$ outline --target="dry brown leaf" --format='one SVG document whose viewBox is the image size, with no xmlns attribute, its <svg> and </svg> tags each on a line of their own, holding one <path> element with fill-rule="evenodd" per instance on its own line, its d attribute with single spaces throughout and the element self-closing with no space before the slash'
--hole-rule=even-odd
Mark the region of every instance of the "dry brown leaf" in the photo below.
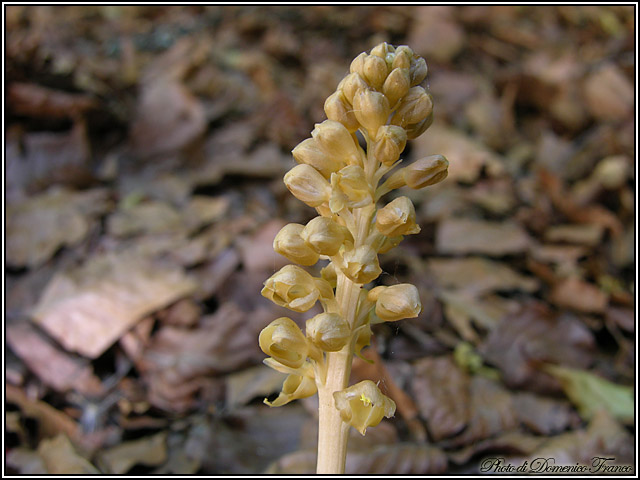
<svg viewBox="0 0 640 480">
<path fill-rule="evenodd" d="M 455 365 L 454 361 L 448 356 L 441 357 L 428 357 L 414 363 L 414 376 L 412 384 L 412 391 L 420 414 L 426 421 L 429 432 L 432 438 L 437 441 L 451 436 L 463 430 L 470 418 L 469 401 L 469 377 Z"/>
<path fill-rule="evenodd" d="M 147 157 L 175 151 L 182 149 L 202 135 L 206 128 L 206 114 L 201 102 L 183 85 L 174 79 L 170 79 L 163 76 L 144 84 L 135 109 L 136 115 L 131 125 L 130 136 L 134 150 L 139 156 Z"/>
<path fill-rule="evenodd" d="M 250 238 L 240 242 L 240 246 L 242 257 L 242 261 L 246 270 L 253 272 L 271 270 L 276 271 L 281 267 L 289 263 L 289 260 L 273 251 L 273 240 L 282 227 L 287 223 L 280 219 L 274 219 L 264 225 Z"/>
<path fill-rule="evenodd" d="M 150 402 L 161 408 L 176 411 L 184 411 L 191 406 L 197 393 L 206 386 L 206 380 L 213 374 L 232 371 L 259 359 L 259 351 L 256 341 L 261 326 L 251 323 L 256 312 L 246 313 L 233 303 L 225 303 L 212 315 L 203 317 L 197 328 L 190 330 L 168 326 L 161 328 L 153 338 L 140 366 L 150 390 Z"/>
<path fill-rule="evenodd" d="M 517 431 L 510 431 L 498 435 L 497 437 L 485 439 L 449 454 L 447 455 L 455 464 L 465 464 L 474 456 L 485 451 L 498 452 L 504 452 L 524 454 L 530 454 L 538 448 L 548 439 L 544 437 L 535 436 Z"/>
<path fill-rule="evenodd" d="M 24 156 L 17 157 L 8 165 L 7 174 L 12 184 L 16 183 L 29 192 L 42 190 L 54 184 L 61 184 L 80 187 L 88 185 L 92 179 L 90 147 L 87 137 L 87 129 L 84 121 L 76 121 L 69 132 L 36 132 L 25 134 L 22 139 L 24 147 Z"/>
<path fill-rule="evenodd" d="M 596 286 L 583 280 L 576 276 L 570 276 L 554 286 L 549 299 L 556 305 L 566 308 L 585 313 L 603 313 L 608 304 L 608 295 Z"/>
<path fill-rule="evenodd" d="M 202 314 L 202 307 L 191 298 L 184 298 L 157 313 L 158 319 L 164 324 L 187 328 L 194 326 L 198 321 Z"/>
<path fill-rule="evenodd" d="M 461 254 L 474 253 L 498 256 L 521 253 L 527 250 L 530 244 L 530 239 L 525 230 L 513 221 L 497 222 L 463 218 L 449 218 L 440 222 L 436 236 L 436 247 L 438 252 L 442 253 Z"/>
<path fill-rule="evenodd" d="M 78 454 L 66 435 L 60 434 L 54 438 L 43 440 L 38 447 L 38 453 L 42 458 L 45 466 L 49 474 L 78 474 L 82 475 L 97 474 L 101 473 L 86 459 Z"/>
<path fill-rule="evenodd" d="M 604 233 L 604 229 L 602 225 L 594 224 L 584 224 L 580 225 L 554 225 L 549 227 L 545 232 L 544 237 L 546 241 L 553 242 L 563 242 L 594 247 L 600 243 Z"/>
<path fill-rule="evenodd" d="M 464 31 L 454 17 L 456 10 L 450 6 L 422 6 L 415 9 L 413 14 L 414 20 L 408 35 L 407 45 L 412 45 L 416 53 L 427 59 L 442 62 L 449 62 L 464 48 L 466 40 Z"/>
<path fill-rule="evenodd" d="M 6 332 L 8 344 L 12 349 L 40 379 L 43 383 L 62 393 L 69 390 L 75 390 L 88 395 L 98 395 L 102 390 L 101 382 L 93 373 L 92 367 L 85 361 L 71 356 L 55 347 L 52 343 L 27 322 L 24 321 L 18 324 L 9 325 Z"/>
<path fill-rule="evenodd" d="M 582 368 L 586 368 L 593 360 L 593 352 L 595 345 L 593 334 L 584 326 L 583 322 L 569 314 L 560 315 L 554 314 L 545 305 L 538 303 L 530 303 L 524 305 L 519 311 L 505 317 L 495 329 L 491 331 L 480 349 L 483 358 L 501 370 L 504 382 L 511 387 L 520 387 L 539 392 L 559 392 L 559 384 L 548 375 L 538 371 L 537 366 L 544 361 Z"/>
<path fill-rule="evenodd" d="M 449 446 L 458 446 L 467 445 L 516 427 L 518 423 L 511 393 L 504 388 L 499 382 L 477 375 L 472 377 L 469 386 L 469 418 L 467 428 L 459 435 L 445 442 Z M 461 401 L 456 397 L 449 397 L 449 402 L 455 398 L 457 402 Z"/>
<path fill-rule="evenodd" d="M 566 427 L 575 427 L 579 424 L 580 420 L 576 413 L 567 402 L 557 400 L 537 395 L 527 392 L 520 392 L 514 396 L 513 400 L 515 408 L 519 421 L 535 433 L 542 435 L 552 435 L 568 428 Z"/>
<path fill-rule="evenodd" d="M 90 358 L 97 358 L 121 336 L 146 315 L 194 291 L 195 285 L 180 269 L 157 265 L 145 258 L 124 252 L 117 254 L 107 254 L 95 256 L 82 266 L 70 271 L 56 275 L 47 287 L 33 313 L 36 322 L 68 350 L 77 352 Z"/>
<path fill-rule="evenodd" d="M 634 99 L 634 89 L 632 84 L 621 69 L 616 65 L 610 62 L 604 64 L 590 74 L 584 82 L 584 93 L 589 111 L 596 119 L 603 120 L 619 121 L 632 114 Z"/>
<path fill-rule="evenodd" d="M 153 317 L 146 317 L 138 322 L 131 330 L 127 332 L 120 338 L 119 343 L 128 357 L 135 363 L 139 361 L 148 343 L 155 321 Z"/>
<path fill-rule="evenodd" d="M 79 433 L 79 428 L 77 423 L 65 413 L 56 409 L 47 403 L 29 398 L 22 390 L 9 384 L 5 386 L 6 399 L 7 403 L 17 404 L 25 416 L 37 419 L 39 435 L 42 438 L 54 437 L 59 434 L 64 434 L 72 438 L 77 438 Z"/>
<path fill-rule="evenodd" d="M 109 215 L 107 226 L 109 234 L 119 237 L 124 237 L 141 234 L 157 235 L 161 234 L 178 232 L 183 229 L 182 216 L 178 211 L 167 203 L 156 201 L 147 201 L 128 207 L 122 208 L 110 216 Z"/>
<path fill-rule="evenodd" d="M 100 452 L 98 456 L 97 463 L 105 473 L 119 475 L 127 473 L 134 466 L 140 464 L 148 466 L 156 466 L 162 464 L 167 458 L 167 432 L 161 432 L 155 435 L 141 438 L 136 440 L 125 442 Z"/>
<path fill-rule="evenodd" d="M 494 261 L 480 257 L 468 257 L 466 258 L 435 258 L 427 261 L 428 271 L 434 275 L 438 284 L 442 287 L 465 291 L 477 297 L 493 291 L 520 290 L 530 293 L 538 289 L 538 281 L 534 278 L 522 275 L 511 268 L 505 263 Z"/>
<path fill-rule="evenodd" d="M 60 247 L 78 245 L 87 235 L 96 217 L 106 210 L 106 190 L 93 190 L 85 192 L 72 192 L 64 189 L 54 188 L 45 193 L 31 198 L 20 203 L 7 206 L 7 264 L 16 267 L 37 267 L 51 258 Z"/>
<path fill-rule="evenodd" d="M 227 409 L 232 411 L 238 407 L 246 405 L 253 398 L 261 396 L 265 397 L 280 390 L 286 377 L 281 373 L 262 365 L 254 367 L 230 374 L 225 377 L 226 383 L 226 400 L 225 404 Z"/>
<path fill-rule="evenodd" d="M 46 117 L 53 118 L 73 118 L 93 108 L 97 107 L 97 103 L 92 97 L 85 95 L 67 93 L 59 90 L 55 90 L 31 83 L 14 82 L 9 85 L 8 92 L 8 102 L 13 112 L 19 115 L 26 115 L 38 118 Z"/>
<path fill-rule="evenodd" d="M 474 183 L 478 178 L 482 169 L 486 168 L 490 176 L 499 176 L 504 170 L 502 159 L 479 142 L 473 140 L 460 131 L 440 125 L 436 122 L 429 130 L 427 134 L 421 136 L 412 142 L 413 153 L 416 159 L 436 153 L 444 155 L 450 161 L 448 181 L 453 182 L 457 180 L 467 183 Z"/>
</svg>

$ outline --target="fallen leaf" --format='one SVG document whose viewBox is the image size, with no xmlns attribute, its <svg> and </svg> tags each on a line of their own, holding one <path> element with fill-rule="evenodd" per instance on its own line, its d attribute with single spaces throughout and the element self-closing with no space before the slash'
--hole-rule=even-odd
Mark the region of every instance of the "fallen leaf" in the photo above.
<svg viewBox="0 0 640 480">
<path fill-rule="evenodd" d="M 570 314 L 555 315 L 545 305 L 538 303 L 528 303 L 515 313 L 505 316 L 497 327 L 491 331 L 479 349 L 480 353 L 487 362 L 497 367 L 502 373 L 502 377 L 507 386 L 541 392 L 557 392 L 560 388 L 556 381 L 536 368 L 540 362 L 552 362 L 585 369 L 592 363 L 595 341 L 592 333 L 579 319 Z"/>
<path fill-rule="evenodd" d="M 12 403 L 18 406 L 25 416 L 33 418 L 38 421 L 38 432 L 40 438 L 48 438 L 57 436 L 59 434 L 64 434 L 74 439 L 78 437 L 79 433 L 78 424 L 67 414 L 56 409 L 44 401 L 35 400 L 30 398 L 20 389 L 12 385 L 8 384 L 5 388 L 6 399 L 7 403 Z"/>
<path fill-rule="evenodd" d="M 542 445 L 547 439 L 544 437 L 535 436 L 517 431 L 508 431 L 493 438 L 489 438 L 472 444 L 462 449 L 448 454 L 449 459 L 459 465 L 465 464 L 474 456 L 480 453 L 489 451 L 502 453 L 505 452 L 523 454 L 530 454 Z"/>
<path fill-rule="evenodd" d="M 97 255 L 78 268 L 56 275 L 47 287 L 32 314 L 36 322 L 41 326 L 66 349 L 91 358 L 97 358 L 129 329 L 146 315 L 194 291 L 196 285 L 178 269 L 154 264 L 148 259 L 125 253 Z"/>
<path fill-rule="evenodd" d="M 494 261 L 480 257 L 467 257 L 465 258 L 435 258 L 427 260 L 427 268 L 436 278 L 437 283 L 442 287 L 468 292 L 474 296 L 479 296 L 494 291 L 520 290 L 531 293 L 538 289 L 538 281 L 534 278 L 523 275 L 515 271 L 505 263 Z"/>
<path fill-rule="evenodd" d="M 448 6 L 422 6 L 416 8 L 413 14 L 414 20 L 413 27 L 409 30 L 407 44 L 412 45 L 417 54 L 429 59 L 440 62 L 448 62 L 464 48 L 466 41 L 465 31 L 461 27 L 454 17 L 456 10 Z"/>
<path fill-rule="evenodd" d="M 558 225 L 550 226 L 545 232 L 544 237 L 547 242 L 563 242 L 594 247 L 600 243 L 604 233 L 604 229 L 602 225 L 594 224 L 584 224 L 580 225 Z"/>
<path fill-rule="evenodd" d="M 458 446 L 467 445 L 516 427 L 518 423 L 511 393 L 498 382 L 475 374 L 470 380 L 468 395 L 468 406 L 469 412 L 467 428 L 454 438 L 449 439 L 444 442 L 447 446 Z M 456 403 L 460 401 L 457 397 L 449 397 L 451 403 L 451 398 L 457 398 Z"/>
<path fill-rule="evenodd" d="M 60 434 L 54 438 L 43 440 L 38 447 L 38 453 L 42 458 L 45 466 L 49 474 L 79 474 L 84 475 L 100 473 L 87 459 L 79 455 L 65 434 Z"/>
<path fill-rule="evenodd" d="M 130 207 L 121 209 L 109 216 L 107 226 L 108 232 L 112 235 L 119 237 L 124 237 L 141 234 L 158 235 L 177 232 L 183 229 L 182 216 L 178 210 L 163 202 L 153 201 L 147 201 Z"/>
<path fill-rule="evenodd" d="M 167 432 L 161 432 L 155 435 L 144 437 L 136 440 L 124 442 L 118 445 L 102 451 L 98 455 L 97 463 L 104 473 L 119 475 L 127 473 L 134 466 L 140 464 L 148 466 L 156 466 L 164 463 L 167 458 Z"/>
<path fill-rule="evenodd" d="M 441 253 L 460 254 L 475 253 L 499 256 L 521 253 L 527 250 L 530 244 L 530 239 L 527 233 L 516 223 L 511 221 L 499 222 L 493 222 L 473 219 L 459 218 L 452 218 L 441 221 L 436 234 L 436 250 Z"/>
<path fill-rule="evenodd" d="M 226 383 L 226 400 L 225 404 L 227 409 L 232 411 L 238 407 L 246 405 L 249 401 L 257 397 L 265 397 L 279 391 L 282 387 L 283 382 L 285 378 L 281 373 L 262 365 L 254 367 L 230 374 L 225 377 Z"/>
<path fill-rule="evenodd" d="M 608 296 L 598 287 L 581 279 L 576 276 L 571 276 L 564 279 L 554 286 L 549 299 L 555 304 L 561 307 L 568 308 L 579 312 L 590 313 L 603 313 L 608 304 Z"/>
<path fill-rule="evenodd" d="M 103 389 L 100 380 L 93 374 L 93 370 L 87 361 L 75 358 L 57 348 L 33 327 L 25 321 L 16 324 L 8 325 L 6 331 L 8 344 L 11 348 L 41 380 L 45 384 L 60 392 L 65 392 L 69 390 L 76 390 L 87 395 L 99 395 Z"/>
<path fill-rule="evenodd" d="M 527 392 L 519 392 L 514 396 L 513 400 L 516 413 L 519 421 L 533 432 L 542 435 L 552 435 L 567 429 L 569 427 L 577 427 L 579 420 L 571 407 L 565 402 Z"/>
<path fill-rule="evenodd" d="M 620 68 L 616 64 L 609 62 L 605 62 L 598 68 L 588 75 L 584 83 L 583 89 L 586 100 L 587 107 L 592 116 L 599 120 L 610 121 L 618 121 L 623 119 L 631 114 L 634 97 L 634 90 L 633 85 L 628 79 Z"/>
<path fill-rule="evenodd" d="M 72 247 L 81 242 L 88 234 L 97 217 L 107 209 L 106 190 L 95 190 L 84 192 L 73 192 L 63 189 L 55 188 L 17 204 L 7 206 L 7 263 L 12 266 L 33 268 L 41 265 L 51 258 L 60 247 Z"/>
<path fill-rule="evenodd" d="M 559 380 L 565 392 L 569 398 L 577 407 L 582 417 L 587 420 L 591 419 L 599 409 L 604 408 L 615 418 L 625 423 L 632 424 L 634 417 L 634 390 L 632 386 L 624 386 L 616 384 L 587 371 L 552 365 L 546 365 L 544 370 Z"/>
<path fill-rule="evenodd" d="M 149 157 L 176 151 L 185 147 L 202 135 L 206 128 L 206 118 L 205 111 L 201 103 L 186 87 L 176 80 L 163 77 L 158 77 L 153 81 L 144 84 L 135 109 L 136 115 L 131 124 L 130 136 L 133 148 L 137 155 L 144 157 Z"/>
<path fill-rule="evenodd" d="M 91 97 L 87 95 L 77 94 L 72 94 L 58 90 L 55 90 L 31 83 L 14 82 L 9 85 L 8 92 L 8 103 L 15 114 L 31 116 L 37 118 L 75 118 L 89 110 L 97 107 L 97 102 Z"/>
<path fill-rule="evenodd" d="M 274 271 L 291 262 L 289 260 L 273 251 L 273 240 L 282 227 L 287 223 L 279 219 L 274 219 L 259 228 L 259 230 L 250 238 L 244 239 L 240 244 L 243 265 L 248 271 L 255 272 L 270 270 Z"/>
<path fill-rule="evenodd" d="M 438 441 L 458 433 L 464 429 L 470 417 L 469 403 L 468 399 L 469 391 L 469 377 L 455 365 L 454 361 L 448 356 L 441 357 L 427 357 L 414 364 L 414 375 L 412 383 L 412 390 L 420 415 L 427 422 L 427 427 L 432 438 Z"/>
</svg>

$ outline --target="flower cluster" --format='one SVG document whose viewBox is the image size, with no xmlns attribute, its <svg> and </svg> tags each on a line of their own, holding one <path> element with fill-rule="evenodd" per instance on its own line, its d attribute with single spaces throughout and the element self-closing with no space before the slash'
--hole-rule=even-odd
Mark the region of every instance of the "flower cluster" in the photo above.
<svg viewBox="0 0 640 480">
<path fill-rule="evenodd" d="M 264 363 L 288 375 L 279 397 L 269 405 L 279 406 L 295 399 L 311 396 L 327 382 L 327 356 L 334 352 L 356 354 L 370 342 L 372 324 L 416 317 L 422 310 L 417 288 L 409 284 L 378 286 L 369 290 L 363 286 L 375 280 L 382 273 L 377 256 L 400 244 L 404 236 L 420 232 L 412 202 L 405 196 L 399 196 L 380 208 L 376 208 L 381 197 L 400 187 L 419 189 L 439 182 L 447 176 L 448 161 L 438 154 L 421 159 L 403 168 L 397 168 L 407 141 L 421 135 L 433 120 L 433 98 L 421 85 L 427 74 L 426 62 L 407 46 L 393 47 L 383 42 L 368 54 L 363 52 L 353 60 L 349 72 L 323 106 L 328 119 L 316 125 L 310 136 L 292 150 L 297 165 L 284 176 L 284 183 L 294 196 L 316 210 L 320 214 L 305 225 L 289 224 L 280 231 L 274 241 L 274 250 L 298 265 L 310 266 L 321 260 L 330 260 L 317 278 L 296 265 L 285 266 L 265 282 L 262 294 L 277 304 L 298 312 L 307 312 L 319 301 L 324 311 L 306 321 L 305 333 L 288 317 L 278 318 L 260 333 L 259 344 L 264 353 L 270 356 Z M 364 434 L 367 427 L 377 425 L 384 416 L 393 416 L 395 404 L 381 393 L 373 382 L 365 381 L 334 393 L 335 405 L 344 421 Z M 357 131 L 366 147 L 362 149 Z"/>
</svg>

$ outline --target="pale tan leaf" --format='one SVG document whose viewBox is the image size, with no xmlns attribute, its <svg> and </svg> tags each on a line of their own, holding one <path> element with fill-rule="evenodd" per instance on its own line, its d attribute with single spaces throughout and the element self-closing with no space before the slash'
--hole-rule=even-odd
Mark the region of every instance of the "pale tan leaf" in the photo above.
<svg viewBox="0 0 640 480">
<path fill-rule="evenodd" d="M 85 264 L 73 270 L 56 275 L 47 287 L 33 313 L 36 322 L 68 350 L 77 352 L 90 358 L 97 358 L 122 335 L 146 315 L 194 291 L 195 285 L 180 269 L 157 265 L 147 259 L 126 253 L 97 255 Z"/>
<path fill-rule="evenodd" d="M 84 475 L 101 473 L 86 459 L 78 454 L 66 435 L 60 434 L 54 438 L 42 440 L 38 448 L 38 453 L 42 458 L 47 470 L 51 474 L 80 474 Z"/>
<path fill-rule="evenodd" d="M 530 239 L 525 230 L 513 221 L 498 222 L 461 218 L 444 219 L 439 225 L 436 236 L 436 249 L 441 253 L 463 254 L 470 253 L 476 253 L 497 256 L 520 253 L 526 251 L 530 244 Z"/>
<path fill-rule="evenodd" d="M 161 432 L 155 435 L 141 438 L 136 440 L 125 442 L 101 452 L 98 457 L 98 464 L 104 472 L 117 475 L 126 473 L 134 466 L 140 464 L 148 466 L 156 466 L 162 464 L 167 458 L 167 432 Z"/>
</svg>

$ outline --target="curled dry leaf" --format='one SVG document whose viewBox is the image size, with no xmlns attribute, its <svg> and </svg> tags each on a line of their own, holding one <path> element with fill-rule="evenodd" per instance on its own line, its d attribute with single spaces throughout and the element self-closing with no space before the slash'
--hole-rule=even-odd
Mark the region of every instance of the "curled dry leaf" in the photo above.
<svg viewBox="0 0 640 480">
<path fill-rule="evenodd" d="M 581 279 L 576 276 L 571 276 L 562 280 L 554 286 L 549 299 L 556 305 L 580 312 L 587 313 L 603 313 L 608 304 L 608 296 L 600 288 Z"/>
<path fill-rule="evenodd" d="M 146 315 L 194 291 L 196 285 L 179 269 L 155 264 L 146 258 L 125 253 L 97 255 L 80 267 L 56 275 L 47 287 L 32 314 L 36 322 L 41 326 L 65 348 L 91 358 L 97 358 L 122 335 Z"/>
<path fill-rule="evenodd" d="M 516 427 L 518 423 L 514 406 L 512 394 L 496 381 L 476 375 L 471 378 L 468 397 L 470 399 L 468 408 L 470 413 L 467 428 L 459 435 L 445 442 L 449 446 L 460 446 L 470 444 Z"/>
<path fill-rule="evenodd" d="M 498 222 L 461 218 L 451 218 L 441 221 L 436 234 L 436 249 L 441 253 L 461 254 L 474 253 L 485 254 L 493 256 L 499 256 L 522 253 L 527 250 L 530 244 L 530 239 L 524 228 L 512 221 Z"/>
<path fill-rule="evenodd" d="M 460 289 L 478 296 L 494 291 L 519 290 L 531 293 L 539 287 L 536 279 L 519 274 L 505 263 L 494 261 L 480 257 L 468 257 L 466 258 L 435 258 L 427 261 L 428 271 L 434 275 L 438 284 L 442 287 Z"/>
<path fill-rule="evenodd" d="M 59 90 L 55 90 L 31 83 L 14 82 L 9 85 L 8 92 L 8 102 L 13 112 L 19 115 L 26 115 L 38 118 L 46 117 L 51 118 L 71 118 L 76 117 L 90 109 L 97 107 L 97 102 L 91 97 L 87 95 L 75 94 L 67 93 Z"/>
<path fill-rule="evenodd" d="M 426 421 L 429 432 L 432 438 L 438 441 L 456 434 L 463 430 L 470 418 L 469 401 L 469 377 L 455 365 L 454 361 L 448 356 L 441 357 L 428 357 L 414 363 L 414 375 L 412 385 L 413 394 L 421 417 Z"/>
<path fill-rule="evenodd" d="M 18 324 L 8 325 L 7 330 L 7 342 L 11 348 L 41 380 L 45 384 L 60 392 L 75 390 L 88 395 L 98 395 L 102 389 L 100 381 L 93 373 L 91 366 L 86 361 L 76 358 L 60 350 L 28 323 L 24 321 Z"/>
<path fill-rule="evenodd" d="M 41 265 L 51 258 L 60 247 L 78 245 L 87 235 L 95 219 L 107 209 L 107 196 L 105 190 L 95 190 L 84 192 L 73 192 L 63 189 L 56 188 L 24 201 L 7 207 L 7 263 L 12 266 L 33 268 Z"/>
<path fill-rule="evenodd" d="M 43 440 L 38 447 L 38 454 L 40 455 L 49 474 L 79 474 L 84 475 L 100 473 L 87 459 L 79 455 L 65 434 L 60 434 L 54 438 Z"/>
<path fill-rule="evenodd" d="M 569 314 L 560 315 L 554 314 L 543 304 L 530 303 L 523 306 L 518 312 L 505 316 L 497 327 L 492 330 L 480 348 L 480 352 L 486 360 L 501 370 L 504 382 L 511 387 L 519 387 L 540 392 L 559 391 L 559 385 L 551 378 L 538 370 L 539 363 L 547 361 L 582 368 L 588 367 L 593 360 L 593 352 L 595 343 L 593 335 L 580 320 Z"/>
<path fill-rule="evenodd" d="M 147 466 L 156 466 L 164 463 L 167 458 L 167 432 L 161 432 L 155 435 L 144 437 L 136 440 L 125 442 L 100 452 L 98 456 L 97 463 L 103 472 L 118 475 L 127 473 L 134 466 L 140 464 Z"/>
<path fill-rule="evenodd" d="M 520 392 L 514 396 L 513 400 L 519 421 L 528 428 L 534 432 L 541 435 L 551 435 L 562 431 L 570 427 L 576 427 L 580 420 L 567 402 L 545 397 L 527 392 Z"/>
</svg>

